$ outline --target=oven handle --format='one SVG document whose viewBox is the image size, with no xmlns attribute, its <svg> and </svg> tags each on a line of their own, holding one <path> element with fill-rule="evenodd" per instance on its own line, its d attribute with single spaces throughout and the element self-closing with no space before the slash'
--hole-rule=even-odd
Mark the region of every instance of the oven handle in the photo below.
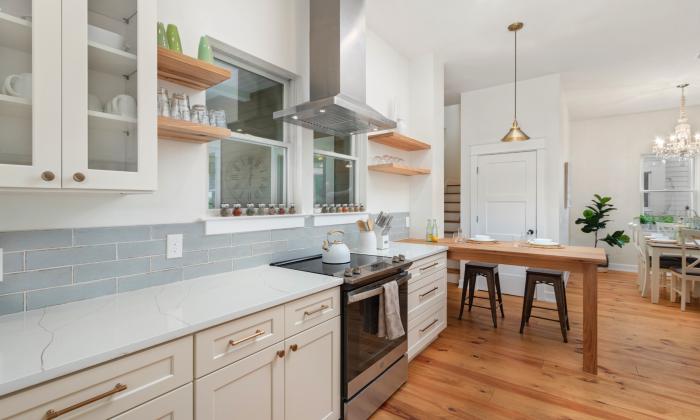
<svg viewBox="0 0 700 420">
<path fill-rule="evenodd" d="M 372 297 L 377 296 L 383 293 L 383 284 L 370 290 L 353 294 L 352 293 L 348 295 L 348 304 L 355 303 Z M 402 278 L 396 280 L 398 286 L 400 286 L 407 282 L 410 277 L 407 272 L 406 274 L 402 274 Z"/>
</svg>

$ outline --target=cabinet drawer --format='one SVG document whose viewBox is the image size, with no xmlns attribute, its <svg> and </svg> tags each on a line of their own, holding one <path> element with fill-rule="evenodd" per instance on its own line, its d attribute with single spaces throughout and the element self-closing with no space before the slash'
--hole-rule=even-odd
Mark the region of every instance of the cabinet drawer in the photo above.
<svg viewBox="0 0 700 420">
<path fill-rule="evenodd" d="M 334 288 L 314 294 L 289 303 L 285 305 L 285 336 L 289 337 L 332 318 L 340 314 L 340 290 L 338 286 Z"/>
<path fill-rule="evenodd" d="M 409 320 L 425 310 L 429 306 L 439 301 L 444 302 L 446 290 L 446 271 L 443 270 L 427 276 L 423 276 L 420 280 L 409 285 L 408 296 L 408 316 Z"/>
<path fill-rule="evenodd" d="M 113 420 L 189 420 L 193 419 L 193 386 L 190 382 L 189 384 L 126 412 L 113 418 Z"/>
<path fill-rule="evenodd" d="M 7 397 L 0 400 L 0 413 L 8 418 L 46 420 L 49 409 L 58 413 L 64 412 L 59 419 L 104 419 L 117 415 L 189 382 L 192 380 L 192 338 L 188 336 L 159 346 L 76 373 Z"/>
<path fill-rule="evenodd" d="M 423 314 L 418 317 L 414 322 L 409 322 L 408 343 L 408 357 L 411 359 L 431 343 L 446 326 L 446 308 L 444 303 L 438 302 Z"/>
<path fill-rule="evenodd" d="M 284 306 L 279 306 L 238 319 L 201 332 L 195 335 L 195 367 L 196 377 L 201 377 L 213 371 L 250 355 L 275 343 L 284 340 Z"/>
<path fill-rule="evenodd" d="M 445 270 L 447 263 L 446 252 L 442 252 L 442 253 L 431 256 L 415 261 L 411 266 L 409 270 L 411 277 L 409 281 L 409 285 L 419 280 L 424 277 L 439 271 Z"/>
</svg>

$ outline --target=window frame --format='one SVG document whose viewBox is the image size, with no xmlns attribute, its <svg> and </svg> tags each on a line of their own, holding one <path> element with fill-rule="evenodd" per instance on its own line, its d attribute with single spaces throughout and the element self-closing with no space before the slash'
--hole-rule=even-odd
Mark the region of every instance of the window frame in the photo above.
<svg viewBox="0 0 700 420">
<path fill-rule="evenodd" d="M 670 189 L 666 188 L 662 189 L 645 189 L 645 183 L 646 173 L 644 170 L 644 166 L 645 160 L 649 158 L 662 159 L 653 154 L 642 154 L 640 161 L 639 181 L 640 183 L 640 214 L 645 214 L 645 194 L 652 193 L 687 193 L 690 197 L 690 208 L 695 210 L 696 200 L 696 187 L 698 174 L 696 170 L 697 166 L 696 158 L 688 159 L 690 176 L 689 177 L 689 188 L 679 189 Z"/>
<path fill-rule="evenodd" d="M 213 38 L 208 37 L 212 47 L 214 59 L 219 60 L 282 84 L 283 88 L 283 108 L 287 108 L 295 101 L 298 79 L 294 74 Z M 283 186 L 284 204 L 294 203 L 294 189 L 291 183 L 295 177 L 293 173 L 298 152 L 296 142 L 297 133 L 288 124 L 282 123 L 282 141 L 268 139 L 248 134 L 233 131 L 230 137 L 219 140 L 220 144 L 225 141 L 235 141 L 272 148 L 279 147 L 285 149 L 283 176 Z M 214 183 L 214 207 L 210 209 L 207 197 L 207 210 L 212 214 L 219 214 L 221 201 L 221 169 L 220 158 L 215 170 L 216 176 Z M 206 189 L 209 193 L 209 181 Z M 247 203 L 238 203 L 242 205 Z"/>
<path fill-rule="evenodd" d="M 320 155 L 324 157 L 329 157 L 352 161 L 353 165 L 352 172 L 353 186 L 352 203 L 359 203 L 359 184 L 360 186 L 359 178 L 358 163 L 360 159 L 357 146 L 358 140 L 358 135 L 350 135 L 350 155 L 323 150 L 315 148 L 315 142 L 314 145 L 313 152 L 314 160 L 316 155 Z M 314 193 L 313 205 L 322 204 L 324 203 L 315 203 L 315 195 Z M 315 177 L 313 188 L 315 192 Z M 344 204 L 350 204 L 349 202 Z"/>
</svg>

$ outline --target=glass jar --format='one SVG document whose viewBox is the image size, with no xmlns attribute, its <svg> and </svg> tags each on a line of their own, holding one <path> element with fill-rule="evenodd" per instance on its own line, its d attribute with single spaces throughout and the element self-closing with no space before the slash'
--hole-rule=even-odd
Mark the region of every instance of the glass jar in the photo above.
<svg viewBox="0 0 700 420">
<path fill-rule="evenodd" d="M 222 203 L 221 205 L 220 212 L 220 216 L 224 217 L 231 216 L 232 212 L 229 204 L 226 204 Z"/>
<path fill-rule="evenodd" d="M 278 210 L 275 205 L 271 203 L 268 208 L 268 215 L 273 215 L 277 214 Z"/>
<path fill-rule="evenodd" d="M 280 215 L 283 215 L 287 213 L 287 210 L 286 210 L 284 205 L 283 204 L 279 204 L 278 207 L 278 211 L 276 212 Z"/>
<path fill-rule="evenodd" d="M 329 213 L 329 208 L 327 204 L 325 204 L 322 206 L 321 213 L 324 214 Z"/>
<path fill-rule="evenodd" d="M 296 210 L 294 204 L 292 203 L 290 203 L 288 210 L 288 214 L 296 214 Z M 320 212 L 320 209 L 319 210 Z"/>
<path fill-rule="evenodd" d="M 267 215 L 267 208 L 265 204 L 258 204 L 258 209 L 257 207 L 256 215 L 260 216 L 263 215 Z"/>
<path fill-rule="evenodd" d="M 365 207 L 364 204 L 360 203 L 359 211 L 363 212 L 365 211 Z"/>
<path fill-rule="evenodd" d="M 240 216 L 242 215 L 242 211 L 241 206 L 240 204 L 235 204 L 234 207 L 233 212 L 233 216 Z"/>
<path fill-rule="evenodd" d="M 347 213 L 349 210 L 348 204 L 342 204 L 341 212 L 343 213 Z"/>
<path fill-rule="evenodd" d="M 321 205 L 319 204 L 315 204 L 314 207 L 314 211 L 313 209 L 314 214 L 320 214 L 322 212 Z M 291 206 L 293 209 L 293 204 Z"/>
<path fill-rule="evenodd" d="M 337 213 L 337 209 L 336 205 L 331 204 L 329 208 L 329 213 Z"/>
<path fill-rule="evenodd" d="M 200 104 L 192 106 L 191 112 L 191 122 L 192 122 L 204 125 L 209 125 L 209 119 L 205 105 L 198 105 Z"/>
<path fill-rule="evenodd" d="M 256 213 L 254 206 L 254 204 L 250 203 L 247 204 L 246 212 L 246 216 L 254 216 Z"/>
<path fill-rule="evenodd" d="M 163 88 L 159 88 L 157 93 L 158 101 L 158 116 L 167 117 L 171 117 L 170 108 L 170 100 L 167 89 Z"/>
</svg>

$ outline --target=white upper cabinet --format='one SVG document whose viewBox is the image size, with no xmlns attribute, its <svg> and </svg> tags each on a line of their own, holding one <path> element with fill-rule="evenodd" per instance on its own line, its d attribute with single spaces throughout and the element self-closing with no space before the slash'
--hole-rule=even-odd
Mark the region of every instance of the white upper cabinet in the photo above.
<svg viewBox="0 0 700 420">
<path fill-rule="evenodd" d="M 56 188 L 94 190 L 143 191 L 154 190 L 157 186 L 156 72 L 156 2 L 147 0 L 38 0 L 30 1 L 0 0 L 0 78 L 5 81 L 0 99 L 0 182 L 0 188 Z"/>
<path fill-rule="evenodd" d="M 45 188 L 61 188 L 61 74 L 60 70 L 61 56 L 61 0 L 27 1 L 0 0 L 0 187 Z"/>
</svg>

